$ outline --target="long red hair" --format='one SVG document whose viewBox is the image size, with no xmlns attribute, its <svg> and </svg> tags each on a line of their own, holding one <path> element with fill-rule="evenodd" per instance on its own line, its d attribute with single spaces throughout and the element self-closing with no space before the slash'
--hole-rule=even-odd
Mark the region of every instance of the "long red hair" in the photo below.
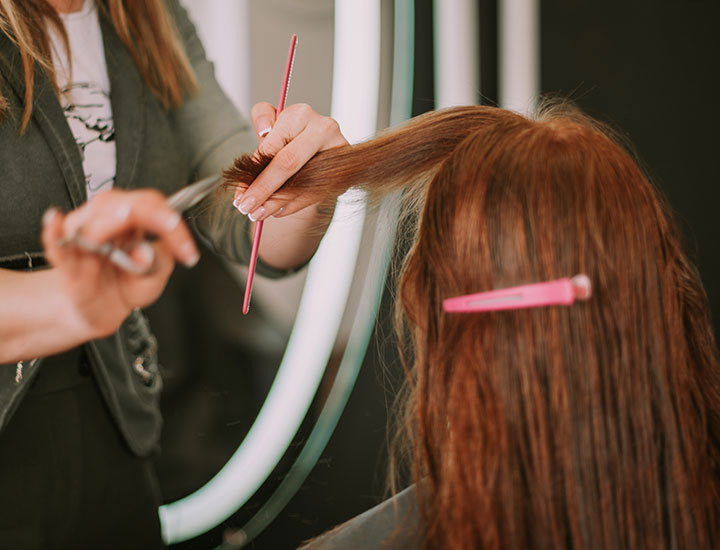
<svg viewBox="0 0 720 550">
<path fill-rule="evenodd" d="M 320 153 L 286 184 L 284 193 L 305 192 L 328 198 L 355 184 L 378 196 L 401 187 L 408 190 L 419 207 L 418 225 L 401 274 L 397 303 L 402 343 L 409 335 L 408 393 L 403 431 L 412 450 L 412 475 L 417 482 L 427 549 L 718 548 L 720 517 L 720 372 L 706 298 L 696 272 L 682 251 L 678 234 L 657 193 L 630 154 L 598 124 L 573 109 L 555 105 L 533 120 L 490 107 L 466 107 L 431 113 L 364 144 Z M 443 313 L 443 298 L 569 276 L 583 272 L 592 279 L 593 297 L 574 306 L 460 315 Z M 230 180 L 247 184 L 262 166 L 243 159 L 227 173 Z"/>
</svg>

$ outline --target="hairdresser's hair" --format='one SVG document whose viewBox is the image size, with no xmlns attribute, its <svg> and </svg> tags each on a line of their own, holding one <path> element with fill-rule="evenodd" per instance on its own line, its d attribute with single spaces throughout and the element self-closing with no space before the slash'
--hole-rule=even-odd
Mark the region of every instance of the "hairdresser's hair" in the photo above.
<svg viewBox="0 0 720 550">
<path fill-rule="evenodd" d="M 176 107 L 181 104 L 185 93 L 194 91 L 197 84 L 189 61 L 179 38 L 177 30 L 163 0 L 91 0 L 97 2 L 101 16 L 109 17 L 118 35 L 131 54 L 148 87 L 158 96 L 165 108 Z M 17 46 L 22 60 L 25 86 L 23 102 L 24 106 L 19 128 L 21 133 L 26 129 L 31 115 L 35 78 L 35 67 L 39 66 L 48 74 L 57 92 L 47 25 L 51 25 L 58 30 L 67 48 L 67 36 L 61 20 L 54 8 L 45 0 L 0 0 L 0 32 L 6 36 Z M 8 104 L 0 87 L 0 120 L 6 115 Z"/>
<path fill-rule="evenodd" d="M 288 183 L 286 189 L 331 196 L 354 184 L 377 196 L 404 186 L 423 197 L 416 238 L 402 269 L 397 305 L 403 322 L 400 330 L 411 341 L 408 395 L 404 431 L 412 449 L 412 474 L 417 483 L 428 549 L 545 549 L 718 548 L 720 524 L 720 371 L 706 297 L 696 272 L 681 249 L 678 233 L 656 192 L 629 153 L 598 124 L 568 106 L 558 104 L 543 110 L 535 120 L 490 107 L 463 107 L 428 114 L 367 143 L 320 153 Z M 461 315 L 443 313 L 443 298 L 586 273 L 594 286 L 591 300 L 571 306 Z M 230 179 L 248 182 L 257 170 L 246 159 L 227 172 Z"/>
</svg>

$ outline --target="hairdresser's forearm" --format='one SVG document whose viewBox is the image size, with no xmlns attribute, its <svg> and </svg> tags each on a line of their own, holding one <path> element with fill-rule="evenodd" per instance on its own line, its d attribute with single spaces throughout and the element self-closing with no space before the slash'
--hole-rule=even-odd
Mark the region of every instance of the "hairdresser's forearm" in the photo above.
<svg viewBox="0 0 720 550">
<path fill-rule="evenodd" d="M 290 269 L 302 264 L 313 256 L 321 240 L 330 217 L 326 212 L 320 212 L 317 206 L 310 206 L 292 215 L 279 218 L 269 218 L 265 220 L 263 230 L 261 242 L 258 254 L 266 264 L 279 269 Z"/>
<path fill-rule="evenodd" d="M 61 282 L 54 269 L 29 273 L 0 269 L 0 350 L 0 364 L 10 363 L 45 356 L 72 348 L 94 337 L 89 328 L 76 313 L 66 294 L 62 291 Z"/>
</svg>

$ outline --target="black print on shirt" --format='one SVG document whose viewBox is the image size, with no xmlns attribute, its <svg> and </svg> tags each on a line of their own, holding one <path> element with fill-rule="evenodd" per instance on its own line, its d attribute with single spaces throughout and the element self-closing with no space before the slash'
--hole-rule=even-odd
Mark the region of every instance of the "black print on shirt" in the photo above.
<svg viewBox="0 0 720 550">
<path fill-rule="evenodd" d="M 64 113 L 68 122 L 74 121 L 81 124 L 87 130 L 80 135 L 75 135 L 76 141 L 84 160 L 86 149 L 93 144 L 99 142 L 106 143 L 115 141 L 115 131 L 112 115 L 108 116 L 102 107 L 110 104 L 109 95 L 93 82 L 75 82 L 61 90 L 62 94 L 69 102 L 64 105 Z M 114 177 L 101 181 L 92 182 L 92 173 L 86 173 L 85 177 L 89 192 L 95 192 L 114 182 Z"/>
</svg>

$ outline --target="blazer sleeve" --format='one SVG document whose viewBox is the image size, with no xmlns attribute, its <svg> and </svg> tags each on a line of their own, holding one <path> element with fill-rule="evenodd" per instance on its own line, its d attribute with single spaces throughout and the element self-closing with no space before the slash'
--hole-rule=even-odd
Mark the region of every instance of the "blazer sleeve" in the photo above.
<svg viewBox="0 0 720 550">
<path fill-rule="evenodd" d="M 195 28 L 186 11 L 177 0 L 168 0 L 167 4 L 176 26 L 198 83 L 199 90 L 186 99 L 183 104 L 174 114 L 176 131 L 181 132 L 187 144 L 193 181 L 219 173 L 241 154 L 254 151 L 257 144 L 253 129 L 228 98 L 215 78 L 213 63 L 208 60 Z M 202 202 L 189 213 L 188 221 L 211 249 L 233 261 L 241 263 L 248 263 L 251 247 L 250 220 L 232 207 L 232 191 L 221 191 Z M 257 273 L 266 277 L 276 278 L 298 271 L 303 265 L 286 270 L 281 270 L 268 265 L 258 258 Z"/>
</svg>

